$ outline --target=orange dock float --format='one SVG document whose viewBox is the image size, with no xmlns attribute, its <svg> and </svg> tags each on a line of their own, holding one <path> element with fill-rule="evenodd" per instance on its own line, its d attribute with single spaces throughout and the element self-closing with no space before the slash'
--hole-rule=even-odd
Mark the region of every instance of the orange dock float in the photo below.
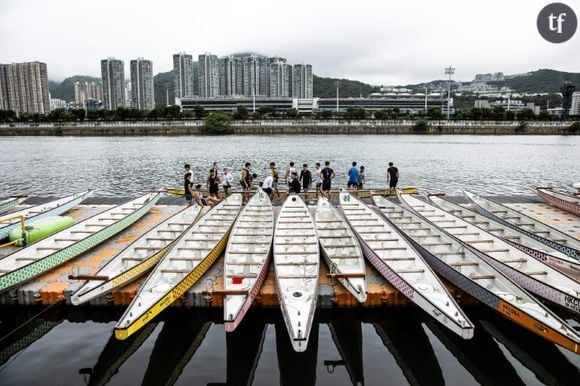
<svg viewBox="0 0 580 386">
<path fill-rule="evenodd" d="M 142 234 L 180 209 L 181 205 L 157 205 L 146 215 L 132 226 L 111 240 L 71 261 L 35 279 L 16 289 L 0 294 L 0 305 L 49 305 L 61 301 L 70 305 L 70 295 L 79 288 L 83 281 L 69 278 L 68 276 L 93 275 L 112 257 L 134 241 Z M 366 265 L 368 288 L 367 302 L 360 304 L 336 279 L 328 277 L 328 268 L 322 263 L 319 278 L 319 292 L 317 304 L 318 308 L 338 308 L 407 306 L 413 304 L 368 264 Z M 223 257 L 220 257 L 208 271 L 174 306 L 191 307 L 223 307 Z M 145 280 L 144 276 L 137 281 L 90 302 L 94 306 L 126 306 L 132 301 L 140 284 Z M 278 307 L 278 299 L 275 286 L 274 270 L 272 266 L 254 305 L 260 307 Z M 79 205 L 66 214 L 78 221 L 110 208 L 112 205 Z M 450 291 L 457 297 L 462 304 L 475 304 L 476 300 L 449 284 Z M 13 249 L 7 248 L 0 251 L 0 256 L 10 253 Z"/>
</svg>

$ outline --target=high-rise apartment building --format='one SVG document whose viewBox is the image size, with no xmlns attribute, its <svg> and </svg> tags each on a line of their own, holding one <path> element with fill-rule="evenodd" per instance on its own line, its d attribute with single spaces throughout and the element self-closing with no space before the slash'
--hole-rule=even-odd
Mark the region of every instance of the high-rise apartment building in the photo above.
<svg viewBox="0 0 580 386">
<path fill-rule="evenodd" d="M 217 56 L 209 53 L 198 56 L 199 90 L 199 96 L 202 98 L 211 98 L 219 95 L 219 62 Z"/>
<path fill-rule="evenodd" d="M 142 58 L 138 58 L 130 61 L 132 107 L 141 110 L 152 110 L 155 106 L 154 91 L 153 68 L 152 61 Z"/>
<path fill-rule="evenodd" d="M 124 62 L 111 57 L 110 58 L 101 60 L 101 68 L 103 91 L 104 110 L 115 110 L 119 107 L 125 107 L 125 99 Z"/>
<path fill-rule="evenodd" d="M 174 94 L 175 98 L 182 98 L 191 97 L 195 95 L 197 91 L 195 87 L 194 76 L 193 56 L 183 52 L 173 55 L 174 83 Z"/>
<path fill-rule="evenodd" d="M 102 91 L 102 87 L 100 83 L 94 82 L 86 82 L 75 82 L 75 105 L 79 107 L 83 107 L 87 99 L 99 100 L 103 100 Z"/>
<path fill-rule="evenodd" d="M 219 78 L 220 90 L 219 94 L 223 96 L 234 96 L 243 94 L 243 87 L 242 64 L 241 59 L 233 56 L 230 56 L 219 59 Z"/>
<path fill-rule="evenodd" d="M 313 98 L 313 83 L 312 66 L 308 64 L 298 64 L 293 66 L 292 87 L 292 97 L 297 98 Z"/>
<path fill-rule="evenodd" d="M 255 55 L 245 56 L 242 60 L 243 72 L 243 94 L 247 96 L 269 96 L 270 90 L 269 77 L 270 79 L 269 62 L 267 57 Z"/>
<path fill-rule="evenodd" d="M 24 62 L 26 63 L 0 64 L 0 109 L 13 111 L 17 114 L 23 113 L 36 114 L 46 114 L 50 112 L 50 99 L 48 86 L 47 67 L 46 63 L 36 62 Z"/>
<path fill-rule="evenodd" d="M 291 93 L 292 66 L 287 64 L 286 65 L 286 58 L 274 57 L 270 59 L 270 85 L 269 96 L 273 98 L 290 97 Z"/>
</svg>

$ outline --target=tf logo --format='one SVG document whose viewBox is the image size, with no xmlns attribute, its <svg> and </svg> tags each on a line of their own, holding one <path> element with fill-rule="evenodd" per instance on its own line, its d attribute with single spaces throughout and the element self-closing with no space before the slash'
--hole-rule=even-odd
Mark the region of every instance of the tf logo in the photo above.
<svg viewBox="0 0 580 386">
<path fill-rule="evenodd" d="M 570 39 L 574 34 L 577 28 L 577 20 L 576 15 L 570 7 L 562 3 L 553 3 L 544 7 L 540 12 L 537 19 L 537 27 L 540 34 L 546 41 L 553 43 L 561 43 Z"/>
</svg>

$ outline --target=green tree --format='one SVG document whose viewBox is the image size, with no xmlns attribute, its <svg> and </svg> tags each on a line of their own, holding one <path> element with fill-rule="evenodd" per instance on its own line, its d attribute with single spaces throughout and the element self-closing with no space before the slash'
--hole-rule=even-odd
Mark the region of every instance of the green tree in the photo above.
<svg viewBox="0 0 580 386">
<path fill-rule="evenodd" d="M 12 110 L 0 110 L 0 121 L 3 122 L 11 122 L 16 120 L 16 113 Z"/>
<path fill-rule="evenodd" d="M 541 121 L 548 121 L 552 118 L 550 114 L 547 110 L 541 110 L 538 116 L 538 119 Z"/>
<path fill-rule="evenodd" d="M 315 113 L 315 118 L 324 120 L 327 119 L 331 119 L 333 115 L 333 112 L 329 110 L 322 110 L 324 111 L 319 111 Z"/>
<path fill-rule="evenodd" d="M 580 133 L 580 121 L 575 121 L 577 122 L 574 122 L 569 126 L 568 131 L 571 135 L 572 134 Z"/>
<path fill-rule="evenodd" d="M 249 113 L 246 107 L 241 105 L 238 105 L 233 115 L 233 118 L 237 120 L 245 120 L 249 118 Z"/>
<path fill-rule="evenodd" d="M 415 133 L 426 133 L 429 129 L 430 127 L 427 121 L 423 120 L 420 120 L 416 122 L 412 128 L 412 131 Z"/>
<path fill-rule="evenodd" d="M 299 113 L 297 109 L 293 108 L 291 108 L 287 110 L 284 115 L 286 116 L 284 117 L 291 119 L 295 119 L 299 117 Z"/>
<path fill-rule="evenodd" d="M 531 109 L 525 109 L 518 111 L 517 115 L 519 120 L 525 120 L 523 121 L 531 120 L 535 120 L 536 118 L 535 114 L 534 113 Z"/>
<path fill-rule="evenodd" d="M 198 105 L 197 104 L 194 108 L 195 117 L 198 119 L 200 119 L 204 117 L 205 115 L 205 110 L 202 106 Z"/>
<path fill-rule="evenodd" d="M 367 115 L 367 113 L 365 109 L 361 107 L 350 107 L 352 108 L 348 108 L 346 113 L 345 116 L 346 119 L 365 119 Z"/>
<path fill-rule="evenodd" d="M 429 119 L 435 120 L 439 120 L 443 119 L 443 114 L 440 107 L 439 109 L 438 107 L 436 108 L 429 108 L 428 111 L 427 115 Z"/>
<path fill-rule="evenodd" d="M 202 127 L 201 133 L 207 135 L 216 135 L 233 134 L 234 130 L 231 127 L 231 116 L 224 112 L 212 112 L 204 118 L 204 124 Z"/>
<path fill-rule="evenodd" d="M 84 121 L 86 115 L 86 111 L 84 109 L 80 108 L 81 109 L 73 109 L 69 110 L 70 115 L 72 116 L 73 120 L 82 122 L 83 121 Z"/>
<path fill-rule="evenodd" d="M 514 111 L 510 110 L 508 110 L 505 115 L 505 119 L 509 121 L 513 121 L 515 119 L 515 115 Z"/>
</svg>

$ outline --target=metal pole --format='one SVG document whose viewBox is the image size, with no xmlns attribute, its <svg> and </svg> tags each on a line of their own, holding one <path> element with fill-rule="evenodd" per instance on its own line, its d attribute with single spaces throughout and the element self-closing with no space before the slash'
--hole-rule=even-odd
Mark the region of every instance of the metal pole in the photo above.
<svg viewBox="0 0 580 386">
<path fill-rule="evenodd" d="M 428 107 L 428 89 L 429 88 L 425 87 L 425 108 L 424 106 L 425 111 L 425 115 L 427 115 Z"/>
<path fill-rule="evenodd" d="M 338 114 L 339 110 L 339 83 L 337 80 L 336 85 L 336 111 Z"/>
<path fill-rule="evenodd" d="M 256 112 L 255 95 L 255 86 L 254 84 L 252 88 L 253 102 L 253 110 L 254 114 Z"/>
<path fill-rule="evenodd" d="M 451 119 L 450 118 L 450 96 L 451 80 L 451 76 L 454 74 L 455 68 L 454 68 L 450 66 L 444 69 L 446 73 L 444 74 L 449 75 L 448 82 L 448 91 L 447 110 L 447 120 Z"/>
</svg>

